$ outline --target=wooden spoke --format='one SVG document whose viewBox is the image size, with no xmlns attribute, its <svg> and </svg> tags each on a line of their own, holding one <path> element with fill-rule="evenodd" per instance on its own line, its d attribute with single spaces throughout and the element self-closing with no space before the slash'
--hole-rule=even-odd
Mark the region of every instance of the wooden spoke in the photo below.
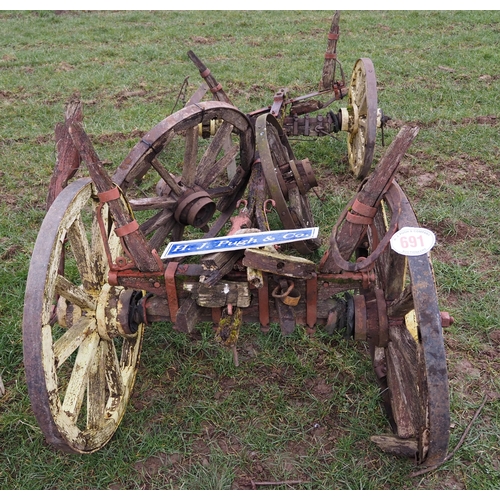
<svg viewBox="0 0 500 500">
<path fill-rule="evenodd" d="M 64 397 L 64 401 L 62 405 L 62 411 L 67 415 L 75 422 L 79 415 L 85 391 L 87 387 L 88 379 L 89 369 L 96 355 L 97 349 L 99 342 L 99 336 L 95 333 L 86 337 L 80 346 L 67 388 Z"/>
<path fill-rule="evenodd" d="M 79 348 L 83 341 L 96 327 L 95 319 L 90 317 L 80 317 L 78 321 L 72 326 L 55 342 L 53 346 L 56 370 L 67 360 L 69 356 Z"/>
<path fill-rule="evenodd" d="M 223 157 L 215 163 L 209 168 L 207 167 L 201 170 L 200 170 L 203 174 L 200 179 L 198 185 L 205 187 L 211 185 L 229 166 L 235 159 L 239 151 L 239 147 L 236 143 L 235 145 L 231 147 Z"/>
<path fill-rule="evenodd" d="M 124 394 L 124 390 L 120 365 L 116 350 L 113 344 L 111 344 L 107 350 L 105 360 L 105 364 L 106 368 L 105 372 L 107 383 L 109 389 L 110 397 L 114 398 L 118 398 Z"/>
<path fill-rule="evenodd" d="M 140 229 L 146 236 L 160 228 L 168 226 L 171 230 L 175 222 L 172 211 L 167 209 L 157 213 L 149 219 L 148 219 L 140 225 Z"/>
<path fill-rule="evenodd" d="M 109 268 L 100 230 L 95 218 L 97 207 L 94 188 L 89 179 L 79 179 L 68 186 L 55 200 L 45 218 L 35 245 L 28 275 L 23 321 L 23 337 L 24 359 L 28 389 L 34 413 L 48 442 L 62 451 L 77 453 L 90 453 L 101 448 L 113 435 L 122 418 L 135 381 L 142 342 L 143 324 L 133 338 L 110 338 L 107 330 L 117 332 L 116 319 L 104 317 L 107 303 L 115 304 L 119 297 L 121 287 L 110 287 L 106 282 Z M 122 255 L 122 249 L 104 206 L 102 216 L 112 260 Z"/>
<path fill-rule="evenodd" d="M 182 190 L 178 183 L 176 182 L 174 178 L 165 168 L 157 158 L 153 158 L 151 161 L 151 164 L 155 169 L 160 176 L 171 189 L 177 196 L 182 196 Z"/>
<path fill-rule="evenodd" d="M 55 291 L 60 295 L 72 303 L 83 309 L 87 309 L 91 310 L 95 309 L 95 302 L 92 297 L 82 288 L 72 283 L 62 275 L 57 275 L 55 286 Z"/>
<path fill-rule="evenodd" d="M 98 222 L 97 217 L 92 217 L 90 245 L 92 255 L 92 259 L 91 259 L 93 271 L 94 283 L 99 284 L 104 282 L 108 266 L 107 257 L 101 232 Z M 101 210 L 101 215 L 103 220 L 104 226 L 107 230 L 108 243 L 112 250 L 112 254 L 115 254 L 120 251 L 121 245 L 119 239 L 113 231 L 114 227 L 109 214 L 109 209 L 106 204 Z"/>
<path fill-rule="evenodd" d="M 174 200 L 163 197 L 154 197 L 152 198 L 146 198 L 134 200 L 134 199 L 128 201 L 130 205 L 134 211 L 140 211 L 160 209 L 171 209 L 176 206 L 176 201 Z"/>
<path fill-rule="evenodd" d="M 197 168 L 198 138 L 198 127 L 194 127 L 186 130 L 186 139 L 184 155 L 184 159 L 182 173 L 182 180 L 185 185 L 189 187 L 193 187 L 196 176 Z"/>
<path fill-rule="evenodd" d="M 205 172 L 211 168 L 215 163 L 219 153 L 225 145 L 227 140 L 230 136 L 233 126 L 227 122 L 223 122 L 216 132 L 210 144 L 205 151 L 198 166 L 196 178 L 196 183 L 201 186 L 204 186 L 206 177 Z M 236 151 L 233 155 L 236 156 Z M 239 147 L 235 150 L 238 151 Z"/>
<path fill-rule="evenodd" d="M 166 220 L 166 222 L 159 227 L 156 231 L 152 238 L 151 237 L 150 243 L 153 248 L 159 248 L 171 232 L 176 224 L 175 220 L 171 215 L 170 218 Z"/>
<path fill-rule="evenodd" d="M 89 429 L 98 429 L 104 425 L 105 408 L 107 399 L 106 388 L 106 368 L 105 361 L 109 344 L 106 342 L 100 342 L 97 348 L 96 354 L 93 359 L 89 367 L 88 381 L 87 402 L 88 413 L 87 418 L 87 425 Z"/>
<path fill-rule="evenodd" d="M 80 218 L 78 217 L 73 224 L 69 227 L 67 235 L 71 245 L 73 254 L 75 255 L 75 260 L 84 286 L 89 288 L 94 279 L 91 263 L 89 257 L 91 254 L 85 228 Z"/>
<path fill-rule="evenodd" d="M 172 232 L 172 241 L 180 241 L 183 239 L 184 229 L 185 231 L 185 226 L 181 224 L 176 224 L 173 229 Z"/>
</svg>

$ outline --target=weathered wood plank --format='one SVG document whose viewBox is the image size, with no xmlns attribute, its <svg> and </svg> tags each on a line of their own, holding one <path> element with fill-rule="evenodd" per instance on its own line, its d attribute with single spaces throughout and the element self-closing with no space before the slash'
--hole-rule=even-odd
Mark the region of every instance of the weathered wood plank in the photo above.
<svg viewBox="0 0 500 500">
<path fill-rule="evenodd" d="M 201 320 L 201 315 L 202 309 L 196 302 L 193 298 L 188 297 L 182 301 L 181 305 L 177 312 L 175 325 L 175 329 L 185 333 L 191 333 L 195 330 L 196 326 Z"/>
<path fill-rule="evenodd" d="M 335 71 L 336 67 L 336 58 L 325 56 L 325 59 L 322 74 L 321 86 L 320 90 L 329 90 L 333 89 Z M 336 54 L 336 49 L 339 33 L 339 23 L 340 15 L 339 11 L 336 11 L 333 17 L 331 26 L 329 31 L 330 35 L 328 39 L 326 54 L 331 55 Z"/>
<path fill-rule="evenodd" d="M 198 127 L 194 127 L 187 130 L 185 138 L 186 140 L 185 144 L 184 159 L 182 174 L 182 179 L 184 184 L 189 187 L 193 187 L 196 178 L 197 170 L 198 137 Z"/>
<path fill-rule="evenodd" d="M 418 424 L 416 420 L 422 411 L 418 408 L 419 401 L 417 387 L 417 359 L 416 344 L 404 326 L 392 326 L 390 330 L 390 340 L 386 352 L 387 374 L 387 382 L 390 392 L 391 405 L 397 428 L 397 435 L 401 438 L 408 438 L 415 437 L 418 432 Z"/>
<path fill-rule="evenodd" d="M 249 267 L 273 274 L 292 277 L 310 279 L 316 271 L 316 265 L 314 262 L 304 258 L 277 253 L 272 253 L 264 250 L 256 249 L 247 249 L 242 262 L 244 266 Z"/>
<path fill-rule="evenodd" d="M 203 275 L 200 279 L 206 286 L 211 287 L 223 278 L 228 273 L 232 270 L 237 261 L 243 256 L 244 252 L 242 249 L 238 251 L 228 252 L 220 252 L 213 254 L 209 254 L 201 259 L 201 265 L 207 269 L 207 273 Z"/>
<path fill-rule="evenodd" d="M 373 436 L 369 439 L 384 451 L 384 452 L 399 456 L 414 458 L 417 456 L 418 448 L 418 444 L 416 439 L 402 439 L 392 435 L 381 435 L 379 436 Z"/>
<path fill-rule="evenodd" d="M 114 184 L 104 169 L 88 137 L 82 127 L 77 122 L 72 122 L 69 128 L 70 135 L 86 164 L 99 193 L 110 191 L 114 188 Z M 137 266 L 140 271 L 160 271 L 160 265 L 152 253 L 148 243 L 140 229 L 123 236 L 123 240 L 134 259 Z M 134 220 L 124 199 L 121 198 L 107 202 L 109 207 L 117 228 L 125 226 Z"/>
<path fill-rule="evenodd" d="M 68 104 L 65 111 L 65 122 L 56 124 L 55 130 L 56 152 L 56 161 L 52 177 L 50 181 L 46 203 L 47 211 L 57 196 L 67 185 L 69 180 L 74 176 L 78 169 L 80 164 L 80 154 L 78 150 L 75 146 L 69 132 L 68 127 L 71 122 L 77 122 L 81 123 L 83 119 L 83 113 L 82 106 L 79 100 L 73 99 Z"/>
<path fill-rule="evenodd" d="M 184 283 L 183 289 L 190 291 L 192 296 L 200 306 L 209 308 L 218 307 L 223 307 L 230 304 L 240 307 L 246 307 L 250 306 L 251 296 L 248 283 L 244 282 L 239 282 L 221 281 L 210 287 L 202 283 Z"/>
</svg>

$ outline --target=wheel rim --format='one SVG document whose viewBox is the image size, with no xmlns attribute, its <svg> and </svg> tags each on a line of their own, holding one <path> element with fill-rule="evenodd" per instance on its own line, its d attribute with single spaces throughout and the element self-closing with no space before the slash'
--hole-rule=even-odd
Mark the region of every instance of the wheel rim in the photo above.
<svg viewBox="0 0 500 500">
<path fill-rule="evenodd" d="M 366 177 L 370 169 L 373 159 L 375 145 L 377 124 L 377 90 L 375 72 L 372 61 L 367 58 L 360 58 L 354 66 L 348 93 L 348 153 L 349 163 L 353 172 L 357 178 L 362 179 Z"/>
<path fill-rule="evenodd" d="M 105 445 L 114 434 L 122 418 L 135 381 L 139 361 L 143 335 L 142 324 L 133 336 L 123 337 L 116 334 L 119 326 L 115 317 L 102 318 L 103 308 L 113 308 L 121 290 L 107 285 L 107 260 L 97 222 L 94 216 L 97 203 L 93 184 L 87 179 L 80 179 L 69 185 L 58 197 L 46 215 L 34 248 L 27 281 L 23 322 L 24 361 L 29 395 L 35 415 L 48 442 L 63 451 L 90 454 Z M 109 227 L 109 247 L 113 258 L 119 256 L 121 247 L 103 208 L 104 227 Z"/>
<path fill-rule="evenodd" d="M 149 131 L 133 149 L 114 174 L 113 181 L 125 191 L 140 223 L 140 229 L 149 239 L 151 247 L 158 250 L 165 242 L 183 239 L 184 229 L 189 225 L 189 238 L 204 237 L 213 237 L 218 233 L 232 214 L 238 201 L 243 194 L 249 178 L 255 150 L 252 127 L 247 117 L 232 105 L 222 102 L 203 102 L 188 106 L 169 116 Z M 228 173 L 228 166 L 237 163 L 237 167 L 232 173 Z"/>
<path fill-rule="evenodd" d="M 314 226 L 313 217 L 307 195 L 301 193 L 299 187 L 295 181 L 294 172 L 296 159 L 285 135 L 278 121 L 270 113 L 258 117 L 256 123 L 257 148 L 261 160 L 264 175 L 271 197 L 276 202 L 276 209 L 285 229 L 294 229 Z M 320 247 L 320 239 L 312 239 L 293 243 L 294 248 L 302 254 L 310 254 Z M 287 171 L 282 173 L 283 166 Z"/>
<path fill-rule="evenodd" d="M 387 304 L 389 341 L 385 347 L 370 345 L 374 367 L 384 395 L 384 402 L 395 433 L 402 439 L 417 439 L 417 462 L 432 465 L 443 460 L 446 455 L 449 441 L 449 401 L 446 359 L 439 308 L 431 261 L 428 254 L 415 257 L 407 257 L 394 253 L 389 245 L 376 262 L 375 269 L 378 288 L 384 291 L 384 297 Z M 401 198 L 401 210 L 398 221 L 399 227 L 418 227 L 418 222 L 406 197 L 398 185 L 394 184 L 393 188 Z M 374 219 L 379 239 L 386 232 L 390 215 L 390 203 L 384 203 Z M 373 238 L 369 236 L 370 244 Z"/>
</svg>

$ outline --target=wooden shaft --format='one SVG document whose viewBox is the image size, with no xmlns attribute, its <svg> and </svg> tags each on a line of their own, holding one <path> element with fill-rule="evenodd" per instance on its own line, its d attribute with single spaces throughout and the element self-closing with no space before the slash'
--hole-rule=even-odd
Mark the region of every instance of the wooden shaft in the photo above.
<svg viewBox="0 0 500 500">
<path fill-rule="evenodd" d="M 340 15 L 339 11 L 335 11 L 329 33 L 329 37 L 327 47 L 323 69 L 321 85 L 323 90 L 331 90 L 334 86 L 334 82 L 336 66 L 336 49 L 339 32 L 339 23 Z"/>
<path fill-rule="evenodd" d="M 194 53 L 193 51 L 188 51 L 188 55 L 200 72 L 201 75 L 205 80 L 214 96 L 217 100 L 232 104 L 232 103 L 222 88 L 217 81 L 213 76 L 210 71 Z"/>
<path fill-rule="evenodd" d="M 390 145 L 374 171 L 358 193 L 356 198 L 358 202 L 371 207 L 376 207 L 388 190 L 397 172 L 401 160 L 415 138 L 419 131 L 419 127 L 404 126 Z M 339 252 L 343 259 L 348 260 L 359 245 L 361 240 L 365 234 L 367 225 L 363 224 L 358 224 L 345 220 L 337 235 L 332 234 L 332 238 L 336 237 Z M 329 254 L 330 253 L 326 253 L 321 264 L 321 272 L 330 273 L 338 273 L 342 270 L 335 263 Z"/>
<path fill-rule="evenodd" d="M 69 127 L 69 133 L 76 147 L 80 152 L 82 158 L 87 165 L 91 177 L 99 193 L 104 193 L 116 187 L 103 167 L 87 135 L 79 123 L 73 122 Z M 152 272 L 160 270 L 159 264 L 152 252 L 149 244 L 140 230 L 136 230 L 122 237 L 122 240 L 133 258 L 138 269 L 144 272 L 150 271 Z M 134 219 L 123 197 L 108 201 L 109 207 L 114 221 L 117 228 L 122 227 L 132 222 Z"/>
</svg>

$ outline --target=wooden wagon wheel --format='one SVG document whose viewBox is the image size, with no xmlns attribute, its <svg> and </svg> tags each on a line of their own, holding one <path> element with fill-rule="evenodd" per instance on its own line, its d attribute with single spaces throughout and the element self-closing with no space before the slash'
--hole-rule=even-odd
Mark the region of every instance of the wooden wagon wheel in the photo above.
<svg viewBox="0 0 500 500">
<path fill-rule="evenodd" d="M 96 214 L 97 198 L 95 188 L 89 179 L 79 179 L 63 190 L 53 203 L 43 222 L 34 248 L 27 281 L 23 322 L 23 336 L 24 358 L 28 390 L 33 410 L 47 441 L 56 447 L 67 452 L 90 453 L 103 447 L 114 434 L 122 418 L 134 384 L 138 366 L 143 335 L 143 325 L 124 330 L 121 325 L 119 302 L 123 302 L 125 293 L 132 301 L 132 294 L 120 287 L 114 287 L 107 284 L 108 263 Z M 114 261 L 121 253 L 121 246 L 105 207 L 101 210 L 103 225 L 108 233 L 109 249 Z"/>
<path fill-rule="evenodd" d="M 285 229 L 293 229 L 309 227 L 314 227 L 313 217 L 306 192 L 312 187 L 317 186 L 307 159 L 299 163 L 296 159 L 284 132 L 276 119 L 272 114 L 268 113 L 258 117 L 256 121 L 256 141 L 264 175 L 271 197 L 276 202 L 276 209 Z M 294 248 L 302 254 L 309 254 L 315 251 L 320 245 L 319 239 L 312 239 L 293 243 Z"/>
<path fill-rule="evenodd" d="M 408 257 L 395 253 L 388 245 L 375 263 L 377 288 L 383 292 L 381 299 L 372 301 L 372 306 L 380 308 L 387 310 L 386 320 L 379 322 L 379 331 L 375 338 L 369 339 L 374 369 L 381 387 L 383 400 L 394 431 L 399 440 L 378 436 L 371 438 L 386 451 L 416 456 L 418 462 L 433 465 L 443 460 L 447 452 L 449 437 L 449 402 L 447 369 L 441 320 L 431 261 L 429 254 Z M 374 220 L 378 240 L 387 232 L 396 207 L 391 205 L 391 196 L 395 195 L 401 200 L 398 227 L 418 227 L 417 219 L 406 197 L 398 185 L 394 184 L 381 205 Z M 374 244 L 373 232 L 368 231 L 370 246 Z"/>
<path fill-rule="evenodd" d="M 349 163 L 353 172 L 357 178 L 362 179 L 366 177 L 370 169 L 373 159 L 377 128 L 377 87 L 374 67 L 372 61 L 367 58 L 361 58 L 355 63 L 348 92 L 348 107 L 341 109 L 342 119 L 342 129 L 348 132 L 348 153 Z"/>
<path fill-rule="evenodd" d="M 235 107 L 227 103 L 210 101 L 187 106 L 163 120 L 144 136 L 120 165 L 112 179 L 125 192 L 140 222 L 140 228 L 147 237 L 152 248 L 158 249 L 167 239 L 173 241 L 182 240 L 185 226 L 190 226 L 190 238 L 196 237 L 196 229 L 204 233 L 204 237 L 213 237 L 218 233 L 232 214 L 247 185 L 254 157 L 254 140 L 252 127 L 248 118 Z M 228 166 L 234 163 L 235 158 L 238 166 L 235 172 L 228 172 Z"/>
</svg>

